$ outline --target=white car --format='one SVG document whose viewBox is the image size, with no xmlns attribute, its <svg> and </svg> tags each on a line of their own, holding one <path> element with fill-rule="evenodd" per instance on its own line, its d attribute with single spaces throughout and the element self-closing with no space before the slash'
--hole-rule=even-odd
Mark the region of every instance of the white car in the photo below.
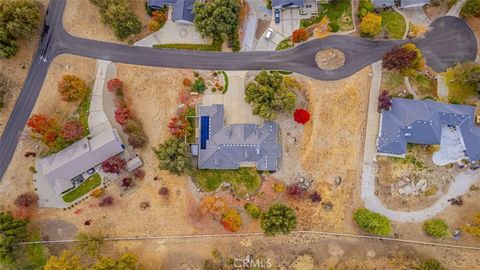
<svg viewBox="0 0 480 270">
<path fill-rule="evenodd" d="M 266 40 L 270 40 L 273 35 L 274 31 L 272 28 L 268 28 L 265 34 L 265 38 Z"/>
</svg>

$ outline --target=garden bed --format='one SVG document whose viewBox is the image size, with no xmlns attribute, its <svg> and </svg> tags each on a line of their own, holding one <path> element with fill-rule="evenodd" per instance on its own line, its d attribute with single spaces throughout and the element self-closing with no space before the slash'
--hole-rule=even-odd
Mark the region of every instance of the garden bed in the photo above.
<svg viewBox="0 0 480 270">
<path fill-rule="evenodd" d="M 65 202 L 70 203 L 81 197 L 97 187 L 101 184 L 101 178 L 99 174 L 98 173 L 93 175 L 84 181 L 81 185 L 77 187 L 73 190 L 69 192 L 62 196 L 62 198 Z"/>
<path fill-rule="evenodd" d="M 215 191 L 219 188 L 222 183 L 230 183 L 235 194 L 239 196 L 243 196 L 247 193 L 251 193 L 256 191 L 260 187 L 261 183 L 261 179 L 259 174 L 255 168 L 242 168 L 235 170 L 220 170 L 200 169 L 195 172 L 194 179 L 203 192 L 211 192 Z"/>
<path fill-rule="evenodd" d="M 462 84 L 453 82 L 455 76 L 451 68 L 444 73 L 445 82 L 448 88 L 448 99 L 449 103 L 474 105 L 478 99 L 478 94 L 475 88 L 471 86 L 466 84 Z"/>
</svg>

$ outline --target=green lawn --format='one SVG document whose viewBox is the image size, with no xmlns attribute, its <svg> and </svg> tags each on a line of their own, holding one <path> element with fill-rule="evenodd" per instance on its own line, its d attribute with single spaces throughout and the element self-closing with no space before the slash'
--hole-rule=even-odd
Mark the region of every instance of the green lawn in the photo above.
<svg viewBox="0 0 480 270">
<path fill-rule="evenodd" d="M 99 176 L 98 173 L 93 175 L 87 179 L 79 186 L 78 187 L 62 196 L 63 200 L 68 203 L 72 202 L 99 186 L 101 183 L 101 179 L 100 174 Z"/>
<path fill-rule="evenodd" d="M 325 15 L 329 18 L 330 23 L 334 23 L 338 25 L 341 31 L 344 31 L 353 29 L 353 24 L 351 6 L 351 2 L 348 0 L 340 0 L 328 3 L 323 3 L 319 4 L 319 12 L 317 16 L 313 16 L 308 19 L 302 19 L 300 22 L 301 27 L 306 28 L 319 23 Z"/>
<path fill-rule="evenodd" d="M 234 192 L 238 195 L 241 196 L 248 192 L 254 192 L 260 187 L 261 183 L 260 175 L 255 168 L 242 168 L 235 170 L 219 170 L 201 169 L 197 170 L 194 176 L 195 180 L 198 184 L 201 189 L 206 192 L 211 192 L 217 190 L 220 185 L 224 182 L 227 182 L 232 184 Z"/>
<path fill-rule="evenodd" d="M 79 119 L 82 124 L 84 128 L 84 136 L 90 135 L 89 134 L 89 129 L 88 122 L 89 112 L 91 100 L 91 95 L 92 91 L 90 88 L 89 90 L 85 96 L 82 100 L 77 109 L 77 111 L 79 115 Z"/>
<path fill-rule="evenodd" d="M 385 11 L 380 13 L 380 15 L 382 18 L 382 25 L 387 34 L 390 39 L 402 39 L 404 34 L 406 30 L 406 23 L 404 19 L 399 13 L 392 11 Z"/>
<path fill-rule="evenodd" d="M 293 42 L 292 42 L 290 37 L 287 37 L 277 44 L 276 49 L 277 50 L 283 50 L 294 47 L 294 46 Z"/>
<path fill-rule="evenodd" d="M 210 44 L 182 44 L 178 43 L 168 44 L 157 44 L 153 45 L 153 48 L 159 48 L 176 49 L 189 50 L 210 51 L 221 51 L 223 42 L 222 40 L 218 40 L 216 39 Z"/>
<path fill-rule="evenodd" d="M 224 77 L 225 83 L 223 90 L 222 89 L 222 94 L 224 94 L 228 91 L 229 83 L 229 79 L 225 71 L 221 70 L 223 71 L 220 71 Z"/>
<path fill-rule="evenodd" d="M 475 88 L 471 86 L 466 84 L 462 84 L 453 82 L 454 76 L 455 76 L 451 68 L 444 73 L 444 77 L 446 84 L 448 88 L 448 94 L 449 102 L 452 103 L 463 104 L 467 104 L 474 105 L 473 102 L 476 98 L 478 94 L 475 89 Z"/>
</svg>

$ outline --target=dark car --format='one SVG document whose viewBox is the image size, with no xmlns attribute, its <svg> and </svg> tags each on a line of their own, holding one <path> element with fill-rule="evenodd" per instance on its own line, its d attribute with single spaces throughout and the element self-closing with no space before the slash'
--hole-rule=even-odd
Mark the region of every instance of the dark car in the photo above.
<svg viewBox="0 0 480 270">
<path fill-rule="evenodd" d="M 279 9 L 275 9 L 274 14 L 275 23 L 280 23 L 280 11 Z"/>
</svg>

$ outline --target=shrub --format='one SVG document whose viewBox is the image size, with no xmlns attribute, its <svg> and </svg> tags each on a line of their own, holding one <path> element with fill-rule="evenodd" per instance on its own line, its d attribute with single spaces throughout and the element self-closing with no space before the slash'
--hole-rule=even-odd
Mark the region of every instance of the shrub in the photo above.
<svg viewBox="0 0 480 270">
<path fill-rule="evenodd" d="M 98 188 L 96 189 L 91 192 L 91 196 L 95 198 L 99 198 L 103 196 L 104 194 L 104 189 L 102 188 Z"/>
<path fill-rule="evenodd" d="M 288 234 L 292 230 L 296 228 L 297 224 L 296 216 L 295 211 L 291 208 L 285 205 L 281 204 L 273 204 L 268 211 L 261 214 L 261 226 L 267 236 L 272 236 L 278 233 Z"/>
<path fill-rule="evenodd" d="M 192 85 L 192 91 L 199 93 L 203 93 L 206 89 L 206 85 L 204 79 L 201 77 L 200 77 L 196 79 Z"/>
<path fill-rule="evenodd" d="M 374 10 L 374 6 L 371 0 L 360 0 L 360 2 L 358 16 L 361 20 L 368 12 L 372 12 Z"/>
<path fill-rule="evenodd" d="M 321 202 L 321 198 L 320 194 L 319 194 L 316 192 L 314 192 L 314 193 L 310 195 L 310 198 L 311 202 L 316 203 Z"/>
<path fill-rule="evenodd" d="M 261 213 L 260 209 L 255 205 L 251 203 L 246 203 L 244 206 L 244 208 L 251 218 L 258 219 L 260 217 Z"/>
<path fill-rule="evenodd" d="M 126 161 L 122 158 L 119 156 L 115 156 L 108 159 L 102 163 L 102 170 L 107 173 L 113 173 L 118 174 L 126 170 Z"/>
<path fill-rule="evenodd" d="M 285 190 L 286 188 L 284 183 L 280 182 L 276 183 L 274 183 L 272 187 L 273 191 L 277 193 L 281 193 L 286 191 Z"/>
<path fill-rule="evenodd" d="M 159 195 L 166 196 L 169 194 L 169 189 L 166 187 L 161 187 L 159 190 Z"/>
<path fill-rule="evenodd" d="M 424 261 L 415 269 L 418 270 L 448 270 L 440 264 L 441 263 L 436 260 L 432 259 L 428 259 Z"/>
<path fill-rule="evenodd" d="M 170 133 L 174 136 L 179 138 L 183 138 L 187 133 L 187 127 L 189 126 L 190 122 L 182 115 L 178 116 L 176 116 L 171 118 L 169 123 L 168 126 Z"/>
<path fill-rule="evenodd" d="M 133 186 L 134 185 L 133 180 L 131 177 L 124 177 L 122 180 L 121 186 L 125 188 L 128 188 Z"/>
<path fill-rule="evenodd" d="M 61 133 L 63 138 L 64 138 L 69 141 L 80 139 L 83 135 L 85 131 L 83 126 L 81 122 L 78 120 L 71 120 L 66 123 L 62 129 Z"/>
<path fill-rule="evenodd" d="M 185 87 L 190 87 L 192 84 L 191 80 L 185 78 L 182 82 Z"/>
<path fill-rule="evenodd" d="M 306 198 L 307 194 L 307 191 L 303 188 L 301 187 L 297 184 L 291 184 L 293 185 L 289 185 L 286 190 L 287 196 L 293 199 L 301 199 Z"/>
<path fill-rule="evenodd" d="M 123 89 L 123 83 L 120 79 L 116 78 L 112 79 L 107 82 L 107 88 L 110 92 L 115 94 L 119 91 Z"/>
<path fill-rule="evenodd" d="M 123 125 L 127 122 L 127 120 L 131 118 L 131 113 L 129 109 L 125 107 L 120 107 L 115 110 L 114 115 L 115 119 L 118 124 Z"/>
<path fill-rule="evenodd" d="M 473 224 L 468 224 L 463 227 L 463 230 L 467 233 L 478 239 L 480 239 L 480 214 L 477 214 L 475 217 L 474 215 Z"/>
<path fill-rule="evenodd" d="M 62 99 L 63 100 L 69 102 L 77 101 L 83 98 L 88 91 L 85 81 L 74 75 L 65 74 L 62 79 L 58 84 L 58 90 Z"/>
<path fill-rule="evenodd" d="M 384 216 L 380 214 L 372 212 L 369 210 L 364 208 L 360 208 L 355 211 L 353 218 L 356 224 L 364 231 L 377 235 L 382 236 L 388 236 L 391 232 L 391 227 L 390 220 Z"/>
<path fill-rule="evenodd" d="M 304 109 L 296 109 L 294 112 L 294 118 L 295 122 L 302 124 L 303 124 L 307 123 L 310 119 L 310 115 L 308 111 Z"/>
<path fill-rule="evenodd" d="M 145 171 L 141 169 L 137 169 L 133 171 L 133 176 L 134 174 L 135 178 L 140 179 L 144 179 L 145 177 Z"/>
<path fill-rule="evenodd" d="M 133 147 L 134 149 L 138 149 L 141 148 L 146 145 L 147 141 L 147 139 L 146 135 L 142 130 L 142 132 L 130 134 L 127 141 L 129 145 Z"/>
<path fill-rule="evenodd" d="M 292 42 L 297 43 L 303 42 L 309 39 L 309 35 L 308 31 L 304 28 L 300 28 L 296 30 L 292 33 Z"/>
<path fill-rule="evenodd" d="M 404 47 L 396 46 L 390 50 L 383 56 L 382 60 L 382 64 L 383 68 L 390 70 L 404 70 L 412 67 L 415 59 L 416 59 L 417 55 L 415 51 L 408 50 Z"/>
<path fill-rule="evenodd" d="M 382 27 L 382 18 L 381 16 L 374 13 L 368 12 L 363 18 L 360 24 L 360 32 L 362 36 L 373 38 L 380 34 Z"/>
<path fill-rule="evenodd" d="M 426 234 L 435 238 L 441 238 L 449 236 L 450 234 L 448 230 L 448 225 L 444 220 L 438 219 L 430 219 L 432 220 L 425 221 L 423 225 L 423 229 Z"/>
<path fill-rule="evenodd" d="M 378 106 L 377 111 L 380 112 L 382 111 L 380 110 L 390 110 L 390 108 L 392 104 L 391 97 L 388 91 L 387 90 L 383 90 L 379 96 L 378 99 Z"/>
<path fill-rule="evenodd" d="M 108 196 L 104 198 L 103 198 L 98 205 L 101 207 L 113 205 L 113 197 L 109 196 Z"/>
<path fill-rule="evenodd" d="M 226 231 L 235 232 L 241 227 L 242 223 L 241 217 L 240 216 L 237 210 L 233 208 L 230 208 L 223 214 L 221 219 L 220 222 Z"/>
<path fill-rule="evenodd" d="M 18 207 L 28 207 L 32 206 L 36 204 L 39 198 L 38 197 L 36 194 L 32 192 L 28 192 L 20 195 L 15 199 L 14 204 Z"/>
</svg>

